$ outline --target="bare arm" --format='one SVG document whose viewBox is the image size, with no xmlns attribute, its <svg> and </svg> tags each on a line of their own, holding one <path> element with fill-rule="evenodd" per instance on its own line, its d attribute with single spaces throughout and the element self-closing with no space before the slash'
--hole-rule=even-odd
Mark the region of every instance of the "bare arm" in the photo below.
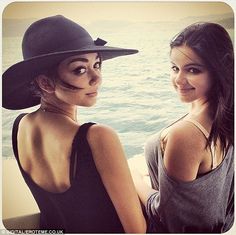
<svg viewBox="0 0 236 235">
<path fill-rule="evenodd" d="M 198 170 L 202 160 L 201 154 L 204 150 L 205 146 L 205 140 L 199 130 L 193 127 L 187 123 L 180 123 L 168 133 L 168 139 L 166 145 L 164 156 L 164 164 L 167 171 L 169 175 L 176 179 L 184 181 L 189 181 L 194 180 L 197 176 Z M 158 191 L 151 188 L 146 182 L 145 178 L 145 174 L 137 169 L 135 164 L 131 161 L 129 161 L 129 164 L 136 189 L 141 201 L 145 206 L 150 195 Z"/>
<path fill-rule="evenodd" d="M 90 144 L 97 169 L 102 179 L 104 185 L 111 199 L 126 233 L 146 233 L 146 222 L 144 217 L 142 213 L 141 206 L 135 189 L 124 153 L 118 137 L 114 131 L 110 128 L 104 126 L 98 125 L 94 125 L 89 131 L 88 136 L 88 140 Z"/>
<path fill-rule="evenodd" d="M 168 138 L 165 150 L 164 157 L 164 164 L 168 174 L 176 179 L 183 181 L 191 181 L 196 179 L 198 173 L 199 167 L 202 161 L 202 154 L 205 148 L 205 140 L 201 134 L 198 129 L 194 128 L 190 125 L 183 122 L 181 122 L 173 128 L 168 135 Z"/>
<path fill-rule="evenodd" d="M 150 195 L 156 192 L 156 190 L 152 189 L 148 172 L 148 167 L 147 169 L 146 162 L 144 156 L 137 156 L 139 157 L 134 157 L 128 160 L 128 162 L 131 173 L 135 186 L 136 190 L 143 205 L 145 206 Z"/>
<path fill-rule="evenodd" d="M 130 164 L 129 164 L 132 176 L 135 186 L 136 190 L 143 205 L 145 206 L 149 197 L 154 193 L 157 192 L 156 190 L 152 189 L 145 178 L 146 176 L 141 173 L 134 165 Z"/>
</svg>

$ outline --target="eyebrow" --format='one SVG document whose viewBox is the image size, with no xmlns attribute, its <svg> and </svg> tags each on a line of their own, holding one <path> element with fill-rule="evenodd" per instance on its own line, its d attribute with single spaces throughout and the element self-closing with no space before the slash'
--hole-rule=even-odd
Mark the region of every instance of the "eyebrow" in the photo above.
<svg viewBox="0 0 236 235">
<path fill-rule="evenodd" d="M 187 64 L 183 67 L 196 66 L 201 67 L 205 67 L 205 65 L 198 63 L 191 63 Z M 171 61 L 172 64 L 177 65 L 175 63 Z"/>
<path fill-rule="evenodd" d="M 185 65 L 185 67 L 192 66 L 206 67 L 205 66 L 205 65 L 197 63 L 192 63 Z"/>
<path fill-rule="evenodd" d="M 84 62 L 88 63 L 90 61 L 86 58 L 80 57 L 76 58 L 75 58 L 71 60 L 67 63 L 68 65 L 74 62 L 81 61 L 79 62 Z M 98 54 L 96 58 L 95 59 L 95 60 L 99 58 L 100 60 L 100 56 Z"/>
</svg>

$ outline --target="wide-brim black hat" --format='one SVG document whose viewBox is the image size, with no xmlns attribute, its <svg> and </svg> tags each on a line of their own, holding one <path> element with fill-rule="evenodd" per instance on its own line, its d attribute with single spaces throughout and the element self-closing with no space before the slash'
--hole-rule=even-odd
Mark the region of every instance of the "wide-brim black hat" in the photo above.
<svg viewBox="0 0 236 235">
<path fill-rule="evenodd" d="M 37 75 L 59 63 L 68 57 L 75 55 L 87 53 L 98 52 L 102 59 L 102 60 L 106 60 L 121 56 L 133 54 L 138 52 L 138 50 L 104 46 L 107 42 L 99 38 L 94 41 L 87 31 L 82 27 L 76 23 L 62 16 L 58 15 L 42 19 L 33 23 L 26 31 L 23 38 L 22 47 L 23 56 L 24 60 L 13 65 L 4 72 L 2 78 L 2 106 L 8 109 L 15 110 L 27 108 L 40 104 L 40 98 L 33 95 L 30 89 L 30 84 Z"/>
</svg>

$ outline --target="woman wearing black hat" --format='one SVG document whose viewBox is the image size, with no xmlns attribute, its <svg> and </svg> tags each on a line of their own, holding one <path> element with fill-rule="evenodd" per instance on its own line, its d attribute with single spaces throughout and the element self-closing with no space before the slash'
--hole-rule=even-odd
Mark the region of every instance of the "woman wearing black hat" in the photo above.
<svg viewBox="0 0 236 235">
<path fill-rule="evenodd" d="M 152 189 L 145 183 L 144 176 L 134 169 L 132 170 L 136 188 L 145 207 L 149 223 L 148 231 L 157 233 L 222 233 L 227 231 L 232 227 L 234 220 L 234 52 L 232 42 L 226 30 L 218 24 L 212 23 L 196 23 L 184 29 L 170 43 L 171 79 L 174 87 L 181 101 L 191 105 L 189 113 L 179 119 L 148 140 L 145 149 L 145 155 L 148 166 Z"/>
<path fill-rule="evenodd" d="M 119 139 L 111 128 L 93 123 L 80 124 L 77 119 L 76 106 L 90 106 L 95 104 L 101 81 L 101 65 L 102 61 L 116 57 L 137 53 L 137 50 L 108 47 L 104 46 L 106 42 L 100 39 L 93 41 L 87 31 L 77 24 L 62 16 L 54 16 L 37 21 L 30 26 L 24 36 L 22 46 L 24 60 L 12 66 L 4 72 L 2 81 L 3 91 L 3 108 L 15 110 L 27 108 L 40 104 L 40 108 L 32 113 L 20 115 L 15 121 L 13 129 L 13 148 L 20 170 L 38 205 L 41 213 L 40 229 L 63 229 L 67 233 L 145 233 L 146 224 Z"/>
</svg>

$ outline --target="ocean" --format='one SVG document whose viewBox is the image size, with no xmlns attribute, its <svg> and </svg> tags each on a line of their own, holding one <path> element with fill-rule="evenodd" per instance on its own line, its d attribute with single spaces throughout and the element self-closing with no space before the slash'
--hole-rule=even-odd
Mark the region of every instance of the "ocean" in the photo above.
<svg viewBox="0 0 236 235">
<path fill-rule="evenodd" d="M 127 158 L 142 154 L 146 140 L 152 135 L 160 131 L 162 128 L 183 115 L 188 111 L 189 106 L 180 102 L 171 84 L 169 76 L 170 71 L 169 54 L 169 43 L 171 39 L 184 25 L 177 22 L 166 25 L 162 22 L 158 23 L 144 23 L 127 24 L 122 27 L 116 27 L 104 28 L 99 31 L 99 27 L 92 25 L 86 28 L 95 39 L 99 37 L 109 42 L 107 45 L 128 48 L 134 48 L 139 50 L 138 54 L 127 56 L 105 61 L 102 66 L 103 82 L 98 99 L 97 105 L 89 108 L 78 107 L 78 119 L 81 124 L 90 121 L 107 125 L 112 127 L 118 134 L 124 149 Z M 11 133 L 13 121 L 19 113 L 26 112 L 30 112 L 37 109 L 37 106 L 32 108 L 18 111 L 13 111 L 2 109 L 2 155 L 5 159 L 13 157 L 13 153 L 11 143 Z M 3 71 L 12 64 L 22 60 L 21 51 L 21 37 L 5 37 L 3 40 Z"/>
</svg>

